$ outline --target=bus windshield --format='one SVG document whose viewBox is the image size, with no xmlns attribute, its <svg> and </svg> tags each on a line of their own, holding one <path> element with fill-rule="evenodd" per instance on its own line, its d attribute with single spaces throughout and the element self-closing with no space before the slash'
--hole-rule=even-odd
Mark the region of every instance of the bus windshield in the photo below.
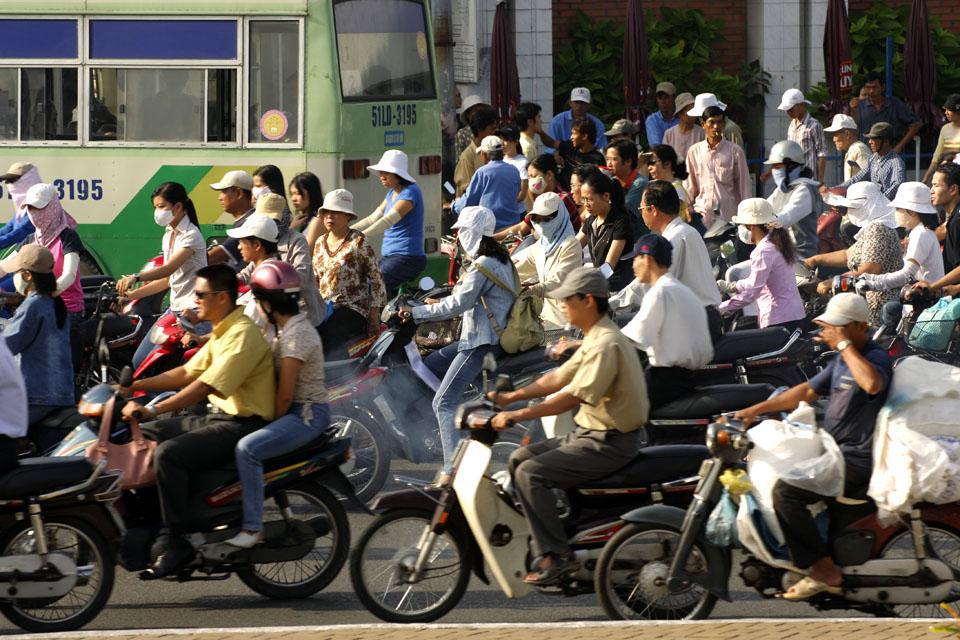
<svg viewBox="0 0 960 640">
<path fill-rule="evenodd" d="M 435 97 L 427 35 L 425 10 L 422 2 L 411 0 L 342 0 L 334 5 L 342 93 L 345 101 L 376 101 L 388 99 L 426 99 Z"/>
</svg>

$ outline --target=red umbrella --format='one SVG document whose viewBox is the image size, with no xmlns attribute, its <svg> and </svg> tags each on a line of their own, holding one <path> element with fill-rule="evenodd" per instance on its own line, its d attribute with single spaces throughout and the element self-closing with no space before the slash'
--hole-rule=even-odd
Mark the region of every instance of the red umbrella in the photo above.
<svg viewBox="0 0 960 640">
<path fill-rule="evenodd" d="M 913 0 L 904 51 L 905 91 L 905 101 L 918 116 L 924 121 L 938 126 L 943 124 L 944 115 L 934 101 L 936 92 L 936 68 L 928 18 L 927 4 L 925 0 Z"/>
<path fill-rule="evenodd" d="M 829 0 L 823 42 L 826 75 L 830 98 L 824 106 L 829 116 L 848 111 L 848 100 L 852 91 L 853 77 L 853 65 L 849 33 L 849 26 L 845 0 Z"/>
<path fill-rule="evenodd" d="M 648 48 L 644 17 L 641 0 L 628 0 L 623 49 L 623 68 L 625 107 L 625 114 L 627 118 L 635 121 L 639 120 L 644 111 L 649 92 L 651 76 L 648 59 Z"/>
<path fill-rule="evenodd" d="M 494 18 L 491 49 L 491 104 L 498 114 L 501 120 L 512 120 L 516 109 L 520 103 L 520 89 L 513 38 L 508 25 L 507 4 L 506 0 L 500 0 L 497 5 Z"/>
</svg>

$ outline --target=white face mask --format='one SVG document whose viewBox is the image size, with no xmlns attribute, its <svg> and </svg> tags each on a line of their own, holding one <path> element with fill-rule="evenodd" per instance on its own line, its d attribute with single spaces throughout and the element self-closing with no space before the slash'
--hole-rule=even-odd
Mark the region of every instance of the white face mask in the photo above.
<svg viewBox="0 0 960 640">
<path fill-rule="evenodd" d="M 753 245 L 755 244 L 751 236 L 750 230 L 747 226 L 743 225 L 738 225 L 738 231 L 737 229 L 738 237 L 742 243 L 749 245 Z"/>
<path fill-rule="evenodd" d="M 910 223 L 912 219 L 911 215 L 898 209 L 895 213 L 895 217 L 896 225 L 903 228 L 908 229 L 910 228 Z"/>
<path fill-rule="evenodd" d="M 168 209 L 155 209 L 154 214 L 154 219 L 156 224 L 162 227 L 169 225 L 173 221 L 174 215 L 173 211 Z"/>
<path fill-rule="evenodd" d="M 13 279 L 14 285 L 17 292 L 22 295 L 26 295 L 28 283 L 19 272 L 14 274 Z"/>
<path fill-rule="evenodd" d="M 540 195 L 544 193 L 546 189 L 546 179 L 542 176 L 537 176 L 539 177 L 533 178 L 529 181 L 528 185 L 530 192 L 534 195 Z"/>
<path fill-rule="evenodd" d="M 261 186 L 259 187 L 254 187 L 252 190 L 252 197 L 254 201 L 261 196 L 267 194 L 272 193 L 269 187 L 265 186 Z"/>
</svg>

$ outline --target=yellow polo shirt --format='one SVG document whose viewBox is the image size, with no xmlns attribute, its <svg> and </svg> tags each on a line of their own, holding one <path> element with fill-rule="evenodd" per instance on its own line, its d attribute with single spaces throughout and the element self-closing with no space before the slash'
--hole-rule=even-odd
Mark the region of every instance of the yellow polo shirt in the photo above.
<svg viewBox="0 0 960 640">
<path fill-rule="evenodd" d="M 185 366 L 187 374 L 211 387 L 217 392 L 208 396 L 209 402 L 227 414 L 242 417 L 259 416 L 266 420 L 274 419 L 274 409 L 276 384 L 272 351 L 257 327 L 238 307 L 213 328 L 213 336 Z"/>
<path fill-rule="evenodd" d="M 649 414 L 649 401 L 643 369 L 635 347 L 610 318 L 604 316 L 585 336 L 581 346 L 570 359 L 559 368 L 558 372 L 565 384 L 564 391 L 573 395 L 582 401 L 575 418 L 576 425 L 593 430 L 616 430 L 624 432 L 631 432 L 645 425 Z"/>
</svg>

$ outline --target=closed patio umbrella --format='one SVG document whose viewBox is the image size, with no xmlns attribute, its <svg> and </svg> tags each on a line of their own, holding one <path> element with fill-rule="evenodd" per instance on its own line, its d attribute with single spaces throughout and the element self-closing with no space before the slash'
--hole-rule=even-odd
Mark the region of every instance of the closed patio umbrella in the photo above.
<svg viewBox="0 0 960 640">
<path fill-rule="evenodd" d="M 913 0 L 904 49 L 905 103 L 925 122 L 938 127 L 944 123 L 944 114 L 935 102 L 936 88 L 936 67 L 929 23 L 926 0 Z"/>
<path fill-rule="evenodd" d="M 846 4 L 844 0 L 829 0 L 826 19 L 823 44 L 826 78 L 830 97 L 824 108 L 830 116 L 849 111 L 849 98 L 852 91 L 853 68 Z"/>
<path fill-rule="evenodd" d="M 648 48 L 644 17 L 641 0 L 628 0 L 623 49 L 623 68 L 625 107 L 625 118 L 638 122 L 644 114 L 650 86 L 650 72 L 648 58 Z"/>
<path fill-rule="evenodd" d="M 506 0 L 501 0 L 497 5 L 494 18 L 491 49 L 491 105 L 497 112 L 501 120 L 512 120 L 516 109 L 520 102 L 520 88 L 513 37 L 508 24 L 508 8 Z"/>
</svg>

